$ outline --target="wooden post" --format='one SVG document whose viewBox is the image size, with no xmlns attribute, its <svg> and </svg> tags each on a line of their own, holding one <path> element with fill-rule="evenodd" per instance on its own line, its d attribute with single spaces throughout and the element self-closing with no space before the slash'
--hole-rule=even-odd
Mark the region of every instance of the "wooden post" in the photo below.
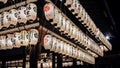
<svg viewBox="0 0 120 68">
<path fill-rule="evenodd" d="M 55 68 L 55 53 L 52 53 L 52 68 Z"/>
<path fill-rule="evenodd" d="M 75 59 L 73 59 L 73 67 L 76 67 L 77 65 L 77 60 Z"/>
<path fill-rule="evenodd" d="M 24 45 L 23 49 L 24 47 L 23 51 L 24 55 L 23 60 L 23 68 L 26 68 L 26 47 Z"/>
<path fill-rule="evenodd" d="M 6 61 L 2 61 L 2 68 L 6 68 Z"/>
<path fill-rule="evenodd" d="M 61 54 L 57 54 L 57 68 L 62 68 L 62 55 Z"/>
</svg>

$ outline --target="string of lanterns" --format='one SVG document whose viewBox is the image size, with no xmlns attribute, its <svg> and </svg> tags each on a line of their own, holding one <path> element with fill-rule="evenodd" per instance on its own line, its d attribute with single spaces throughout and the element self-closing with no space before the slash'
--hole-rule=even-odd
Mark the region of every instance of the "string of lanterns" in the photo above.
<svg viewBox="0 0 120 68">
<path fill-rule="evenodd" d="M 16 26 L 18 24 L 26 24 L 28 20 L 30 22 L 28 23 L 33 23 L 33 21 L 35 21 L 37 17 L 37 6 L 33 3 L 29 3 L 28 5 L 19 7 L 18 9 L 12 9 L 8 11 L 2 12 L 0 15 L 0 29 L 5 28 L 7 28 L 11 26 L 12 24 L 12 26 Z"/>
<path fill-rule="evenodd" d="M 59 29 L 60 32 L 64 34 L 66 34 L 64 35 L 70 38 L 75 40 L 73 41 L 75 41 L 81 45 L 85 46 L 87 50 L 88 49 L 89 49 L 95 52 L 101 56 L 103 56 L 103 52 L 100 48 L 97 43 L 96 43 L 82 32 L 78 27 L 71 23 L 73 23 L 73 22 L 59 10 L 51 3 L 46 3 L 48 4 L 45 4 L 44 8 L 45 16 L 48 21 L 52 20 L 52 22 L 49 22 L 53 25 L 56 25 L 54 27 Z"/>
<path fill-rule="evenodd" d="M 23 30 L 20 32 L 16 32 L 12 34 L 1 35 L 0 38 L 0 50 L 4 50 L 8 49 L 19 48 L 22 46 L 35 45 L 37 44 L 39 36 L 38 38 L 38 36 L 39 34 L 37 30 L 35 29 L 30 29 L 29 31 Z"/>
</svg>

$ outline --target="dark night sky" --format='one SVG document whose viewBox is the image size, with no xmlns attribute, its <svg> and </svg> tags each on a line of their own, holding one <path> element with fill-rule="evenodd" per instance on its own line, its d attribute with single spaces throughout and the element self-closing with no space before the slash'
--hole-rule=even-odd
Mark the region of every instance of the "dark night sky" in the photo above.
<svg viewBox="0 0 120 68">
<path fill-rule="evenodd" d="M 120 9 L 120 7 L 119 7 L 120 5 L 119 2 L 112 0 L 110 1 L 110 0 L 107 0 L 108 5 L 113 18 L 115 22 L 115 23 L 113 23 L 115 29 L 115 38 L 113 38 L 113 40 L 115 43 L 113 43 L 113 50 L 115 50 L 115 51 L 117 50 L 120 51 L 119 47 L 120 48 L 120 39 L 119 39 L 120 38 L 120 35 L 119 34 L 120 34 L 120 13 L 119 13 L 120 10 L 119 9 Z M 114 45 L 114 44 L 116 44 Z M 117 49 L 115 50 L 115 49 Z M 113 31 L 114 32 L 114 31 Z M 115 49 L 114 49 L 115 48 Z"/>
</svg>

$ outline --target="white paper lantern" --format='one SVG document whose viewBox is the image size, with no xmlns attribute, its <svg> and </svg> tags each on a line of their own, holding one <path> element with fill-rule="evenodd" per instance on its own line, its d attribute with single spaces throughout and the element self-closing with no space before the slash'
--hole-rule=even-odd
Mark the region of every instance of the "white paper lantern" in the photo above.
<svg viewBox="0 0 120 68">
<path fill-rule="evenodd" d="M 93 26 L 93 22 L 94 21 L 90 20 L 90 23 L 88 27 L 88 28 L 91 33 Z"/>
<path fill-rule="evenodd" d="M 47 20 L 53 19 L 54 17 L 54 6 L 52 4 L 48 3 L 46 5 L 45 3 L 44 10 L 45 16 Z"/>
<path fill-rule="evenodd" d="M 84 16 L 82 24 L 86 27 L 87 19 L 87 15 L 88 15 L 85 11 L 85 16 Z"/>
<path fill-rule="evenodd" d="M 10 25 L 12 25 L 16 26 L 18 21 L 18 11 L 15 9 L 11 9 L 9 12 L 8 18 L 9 20 Z"/>
<path fill-rule="evenodd" d="M 28 21 L 35 21 L 37 17 L 37 6 L 33 3 L 31 3 L 26 6 L 27 8 L 27 17 Z"/>
<path fill-rule="evenodd" d="M 66 55 L 69 56 L 70 54 L 70 45 L 66 43 L 65 45 L 66 47 Z"/>
<path fill-rule="evenodd" d="M 14 48 L 18 48 L 21 47 L 21 33 L 17 32 L 15 32 L 14 35 L 13 40 L 12 40 L 14 44 Z"/>
<path fill-rule="evenodd" d="M 75 56 L 76 60 L 78 56 L 78 50 L 79 49 L 75 48 Z"/>
<path fill-rule="evenodd" d="M 29 44 L 28 32 L 25 30 L 24 30 L 20 32 L 21 34 L 21 41 L 20 39 L 21 43 L 21 46 L 28 46 Z"/>
<path fill-rule="evenodd" d="M 6 36 L 0 36 L 0 49 L 3 50 L 7 49 L 6 46 Z"/>
<path fill-rule="evenodd" d="M 59 21 L 59 13 L 58 9 L 55 8 L 54 11 L 54 15 L 53 22 L 50 23 L 52 24 L 57 24 Z"/>
<path fill-rule="evenodd" d="M 100 32 L 99 28 L 96 28 L 95 34 L 97 38 L 98 37 L 100 36 Z"/>
<path fill-rule="evenodd" d="M 59 42 L 60 44 L 60 53 L 63 53 L 64 51 L 64 42 L 63 41 Z"/>
<path fill-rule="evenodd" d="M 74 11 L 73 14 L 76 15 L 74 14 L 78 14 L 80 5 L 81 4 L 77 1 L 79 0 L 75 0 L 74 9 L 73 7 Z"/>
<path fill-rule="evenodd" d="M 64 32 L 65 31 L 66 23 L 66 19 L 67 18 L 63 17 L 61 23 L 61 27 L 59 27 L 60 29 L 60 31 Z"/>
<path fill-rule="evenodd" d="M 79 29 L 77 28 L 76 27 L 75 36 L 74 40 L 77 41 L 78 41 L 78 35 Z"/>
<path fill-rule="evenodd" d="M 62 55 L 63 53 L 65 56 L 66 52 L 66 47 L 67 47 L 65 42 L 63 42 L 63 49 L 64 47 Z"/>
<path fill-rule="evenodd" d="M 68 66 L 72 66 L 73 64 L 73 62 L 68 62 Z"/>
<path fill-rule="evenodd" d="M 77 5 L 75 9 L 75 13 L 78 14 L 80 11 L 80 6 L 81 6 L 79 2 L 77 0 Z"/>
<path fill-rule="evenodd" d="M 85 23 L 85 27 L 89 28 L 88 27 L 90 23 L 89 22 L 89 15 L 87 13 L 86 16 L 84 23 Z"/>
<path fill-rule="evenodd" d="M 64 62 L 64 66 L 67 67 L 68 65 L 68 63 L 66 62 Z"/>
<path fill-rule="evenodd" d="M 77 16 L 75 17 L 79 19 L 79 22 L 82 16 L 83 9 L 84 9 L 82 5 L 80 6 L 80 10 Z"/>
<path fill-rule="evenodd" d="M 61 28 L 63 20 L 63 18 L 62 13 L 59 13 L 59 18 L 58 16 L 59 20 L 59 23 L 58 21 L 57 26 L 54 27 L 57 28 Z M 61 31 L 61 30 L 60 29 L 60 31 Z"/>
<path fill-rule="evenodd" d="M 57 48 L 56 46 L 56 52 L 59 53 L 60 53 L 61 47 L 61 40 L 57 39 L 57 46 L 56 44 Z"/>
<path fill-rule="evenodd" d="M 68 20 L 66 20 L 66 25 L 64 33 L 69 34 L 70 30 L 70 21 Z"/>
<path fill-rule="evenodd" d="M 69 51 L 69 56 L 72 57 L 73 55 L 73 46 L 70 45 L 69 48 L 70 48 Z"/>
<path fill-rule="evenodd" d="M 13 34 L 7 34 L 7 39 L 6 37 L 7 43 L 6 41 L 7 45 L 6 43 L 7 46 L 7 49 L 12 49 L 13 47 L 13 43 L 12 38 L 13 40 Z"/>
<path fill-rule="evenodd" d="M 19 7 L 18 10 L 18 23 L 22 24 L 26 24 L 27 22 L 27 8 L 22 6 L 23 7 Z"/>
<path fill-rule="evenodd" d="M 7 12 L 3 12 L 2 15 L 2 22 L 1 22 L 3 27 L 4 27 L 8 28 L 10 25 L 8 18 L 9 13 Z"/>
<path fill-rule="evenodd" d="M 67 43 L 64 42 L 64 53 L 66 56 L 67 52 L 67 46 L 68 48 Z"/>
<path fill-rule="evenodd" d="M 47 49 L 51 49 L 52 48 L 53 38 L 51 35 L 47 34 L 46 36 L 45 34 L 44 41 L 44 48 Z"/>
<path fill-rule="evenodd" d="M 29 44 L 32 45 L 36 45 L 38 42 L 39 34 L 38 30 L 34 29 L 31 29 L 29 32 Z"/>
<path fill-rule="evenodd" d="M 43 68 L 47 68 L 47 63 L 45 62 L 43 63 L 41 64 L 43 64 Z"/>
<path fill-rule="evenodd" d="M 68 36 L 70 36 L 71 37 L 73 29 L 73 25 L 71 24 L 69 24 L 70 28 L 69 26 L 69 31 Z"/>
<path fill-rule="evenodd" d="M 80 21 L 82 21 L 82 24 L 85 18 L 86 14 L 86 13 L 85 9 L 83 9 L 82 14 Z"/>
<path fill-rule="evenodd" d="M 57 38 L 55 37 L 53 37 L 52 49 L 51 47 L 50 51 L 52 51 L 56 52 L 57 46 Z"/>
<path fill-rule="evenodd" d="M 75 39 L 76 29 L 75 25 L 74 27 L 73 25 L 72 30 L 73 28 L 71 38 Z"/>
</svg>

